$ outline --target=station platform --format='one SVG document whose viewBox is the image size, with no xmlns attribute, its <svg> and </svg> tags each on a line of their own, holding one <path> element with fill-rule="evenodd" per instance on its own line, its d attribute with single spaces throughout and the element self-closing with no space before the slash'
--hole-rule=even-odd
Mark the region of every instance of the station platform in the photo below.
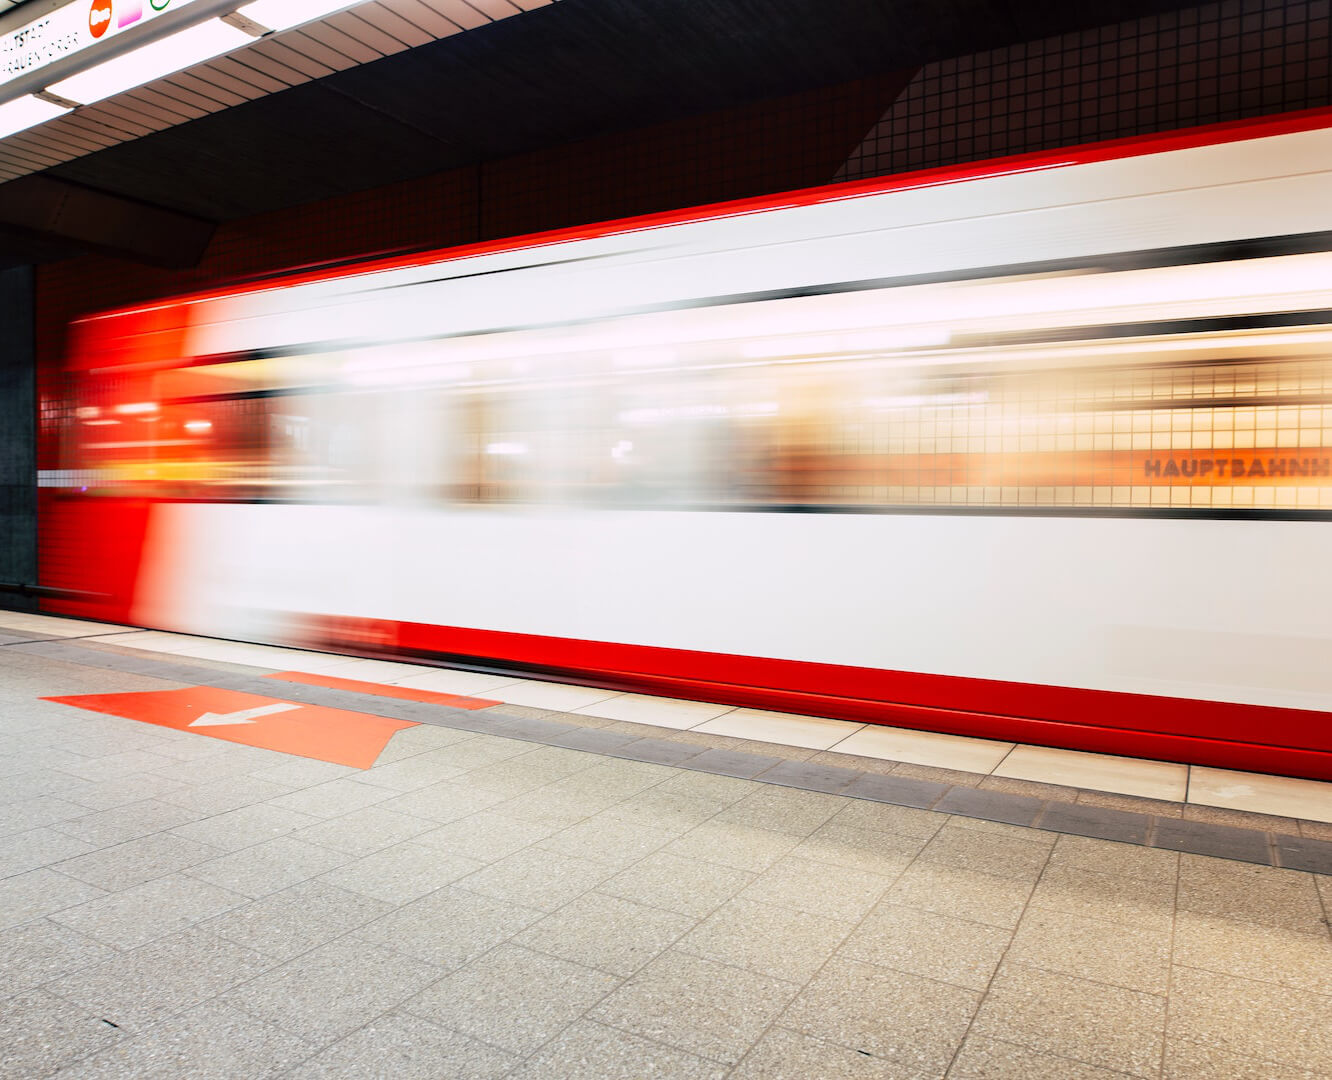
<svg viewBox="0 0 1332 1080">
<path fill-rule="evenodd" d="M 1332 1075 L 1332 785 L 661 699 L 592 688 L 0 612 L 0 1077 L 274 1077 L 755 1078 L 1309 1080 Z"/>
</svg>

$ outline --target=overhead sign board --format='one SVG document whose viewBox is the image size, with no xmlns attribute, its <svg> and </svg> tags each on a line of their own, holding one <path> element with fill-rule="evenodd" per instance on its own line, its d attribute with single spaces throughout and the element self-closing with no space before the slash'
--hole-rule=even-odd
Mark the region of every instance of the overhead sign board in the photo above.
<svg viewBox="0 0 1332 1080">
<path fill-rule="evenodd" d="M 73 0 L 18 29 L 0 37 L 0 88 L 17 79 L 81 51 L 97 45 L 170 11 L 175 11 L 187 6 L 196 0 Z"/>
</svg>

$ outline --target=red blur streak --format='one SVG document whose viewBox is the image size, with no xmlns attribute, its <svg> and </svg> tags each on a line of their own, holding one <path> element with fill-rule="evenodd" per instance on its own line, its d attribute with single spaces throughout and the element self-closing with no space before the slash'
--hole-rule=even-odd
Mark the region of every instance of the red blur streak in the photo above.
<svg viewBox="0 0 1332 1080">
<path fill-rule="evenodd" d="M 39 544 L 39 579 L 42 583 L 82 595 L 76 598 L 44 599 L 40 608 L 45 611 L 120 624 L 132 623 L 131 610 L 142 558 L 151 502 L 143 499 L 72 497 L 41 492 L 39 504 L 41 531 L 49 536 L 82 538 L 76 557 L 67 545 Z"/>
<path fill-rule="evenodd" d="M 488 708 L 502 703 L 498 701 L 476 698 L 365 681 L 341 678 L 294 671 L 270 673 L 263 677 L 279 680 L 388 698 L 433 704 L 456 709 L 473 711 Z"/>
<path fill-rule="evenodd" d="M 712 204 L 434 250 L 372 259 L 329 268 L 297 271 L 184 295 L 173 299 L 94 315 L 75 324 L 77 345 L 71 351 L 72 367 L 112 366 L 105 359 L 134 352 L 136 364 L 163 365 L 189 321 L 188 304 L 310 283 L 615 235 L 889 193 L 933 187 L 1315 130 L 1332 126 L 1332 107 L 1323 107 L 1250 120 L 1240 120 L 985 160 Z M 122 343 L 128 333 L 147 349 L 142 356 Z"/>
<path fill-rule="evenodd" d="M 1023 743 L 1332 780 L 1332 727 L 1325 712 L 930 674 L 379 620 L 356 620 L 398 655 L 430 655 L 504 664 L 528 665 L 551 673 L 606 682 L 617 687 L 684 698 Z"/>
</svg>

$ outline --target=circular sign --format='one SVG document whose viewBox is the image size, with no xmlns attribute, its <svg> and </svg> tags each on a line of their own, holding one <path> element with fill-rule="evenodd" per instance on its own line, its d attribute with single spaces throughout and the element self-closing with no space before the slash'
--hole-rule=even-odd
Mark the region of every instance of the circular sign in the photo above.
<svg viewBox="0 0 1332 1080">
<path fill-rule="evenodd" d="M 112 16 L 112 0 L 93 0 L 89 12 L 89 30 L 94 38 L 99 38 L 106 32 L 110 25 Z"/>
</svg>

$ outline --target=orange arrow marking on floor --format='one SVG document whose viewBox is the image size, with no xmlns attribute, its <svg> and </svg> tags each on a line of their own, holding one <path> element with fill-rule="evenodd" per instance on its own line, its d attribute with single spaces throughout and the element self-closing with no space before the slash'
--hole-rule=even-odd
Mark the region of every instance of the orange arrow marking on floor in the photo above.
<svg viewBox="0 0 1332 1080">
<path fill-rule="evenodd" d="M 279 700 L 231 690 L 202 686 L 176 690 L 51 697 L 45 700 L 228 741 L 359 768 L 370 768 L 395 732 L 418 725 L 412 722 L 324 707 Z"/>
</svg>

